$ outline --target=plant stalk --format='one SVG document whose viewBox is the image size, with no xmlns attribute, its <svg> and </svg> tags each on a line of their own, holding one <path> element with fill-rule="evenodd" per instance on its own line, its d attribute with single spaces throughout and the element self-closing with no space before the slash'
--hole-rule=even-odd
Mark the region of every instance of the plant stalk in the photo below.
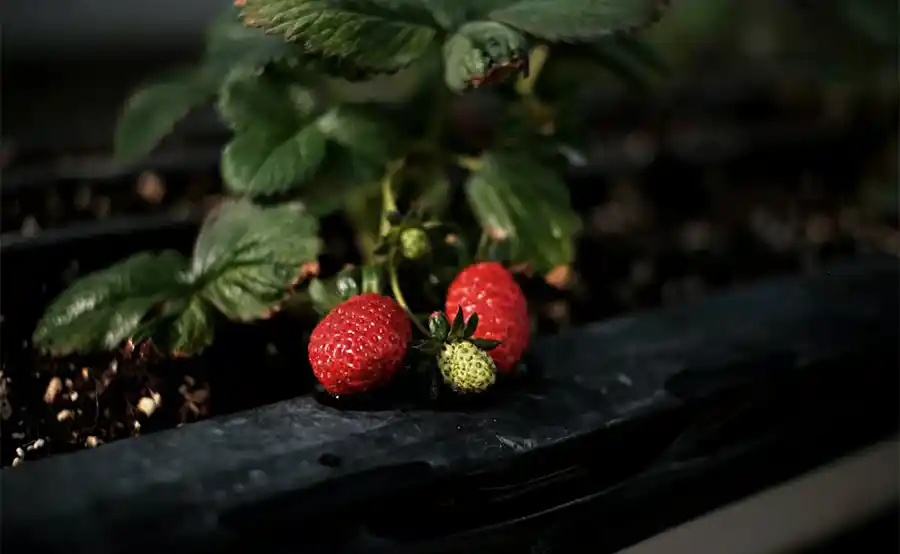
<svg viewBox="0 0 900 554">
<path fill-rule="evenodd" d="M 400 286 L 394 253 L 391 254 L 388 266 L 389 281 L 392 293 L 398 304 L 407 312 L 408 316 L 415 326 L 426 336 L 429 334 L 426 328 L 410 309 L 404 297 Z"/>
<path fill-rule="evenodd" d="M 388 214 L 397 210 L 397 205 L 394 193 L 394 182 L 397 175 L 404 166 L 404 160 L 388 162 L 386 171 L 381 183 L 382 210 L 380 228 L 380 236 L 383 237 L 390 231 L 390 223 L 388 219 Z"/>
<path fill-rule="evenodd" d="M 394 190 L 394 182 L 397 175 L 404 166 L 405 160 L 400 160 L 389 163 L 381 183 L 382 209 L 380 234 L 382 238 L 390 232 L 391 225 L 387 215 L 397 210 L 397 205 Z M 424 326 L 412 312 L 407 303 L 400 287 L 397 269 L 398 264 L 396 250 L 392 249 L 388 257 L 387 267 L 392 294 L 397 302 L 407 313 L 410 319 L 422 333 L 427 336 L 428 332 Z"/>
</svg>

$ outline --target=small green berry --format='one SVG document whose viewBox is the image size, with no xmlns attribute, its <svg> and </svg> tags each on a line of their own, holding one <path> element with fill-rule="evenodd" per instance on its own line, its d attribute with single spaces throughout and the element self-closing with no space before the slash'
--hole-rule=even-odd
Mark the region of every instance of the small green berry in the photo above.
<svg viewBox="0 0 900 554">
<path fill-rule="evenodd" d="M 411 260 L 416 260 L 421 258 L 429 252 L 430 248 L 429 240 L 425 230 L 418 228 L 412 228 L 402 231 L 400 238 L 401 251 L 404 257 Z"/>
<path fill-rule="evenodd" d="M 461 393 L 478 393 L 483 392 L 493 385 L 496 379 L 496 366 L 489 354 L 469 341 L 446 343 L 438 355 L 437 361 L 439 369 L 444 380 L 454 391 Z"/>
</svg>

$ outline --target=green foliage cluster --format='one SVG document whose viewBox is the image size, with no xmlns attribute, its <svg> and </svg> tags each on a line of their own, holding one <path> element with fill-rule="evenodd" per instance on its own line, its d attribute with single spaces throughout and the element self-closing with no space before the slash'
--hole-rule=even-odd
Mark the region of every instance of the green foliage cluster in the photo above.
<svg viewBox="0 0 900 554">
<path fill-rule="evenodd" d="M 587 130 L 572 98 L 587 71 L 610 71 L 628 80 L 642 69 L 662 70 L 658 60 L 632 34 L 660 17 L 665 0 L 240 0 L 209 27 L 204 55 L 196 66 L 175 73 L 135 93 L 126 104 L 115 137 L 118 159 L 131 164 L 147 154 L 189 111 L 212 100 L 233 135 L 221 154 L 221 176 L 231 198 L 210 215 L 201 230 L 190 260 L 175 252 L 140 253 L 77 282 L 51 304 L 34 334 L 35 345 L 53 355 L 113 349 L 126 340 L 152 340 L 173 355 L 194 355 L 213 342 L 216 318 L 251 321 L 268 316 L 301 294 L 322 314 L 353 294 L 372 291 L 390 293 L 405 307 L 397 273 L 404 262 L 431 268 L 431 285 L 473 259 L 493 255 L 543 273 L 572 263 L 580 223 L 563 180 L 561 146 L 578 142 Z M 364 263 L 325 280 L 312 276 L 323 245 L 318 235 L 319 219 L 340 212 L 353 223 Z M 475 114 L 474 133 L 460 132 L 455 105 L 473 89 L 489 87 L 494 103 L 490 113 Z M 450 210 L 458 192 L 469 211 Z"/>
</svg>

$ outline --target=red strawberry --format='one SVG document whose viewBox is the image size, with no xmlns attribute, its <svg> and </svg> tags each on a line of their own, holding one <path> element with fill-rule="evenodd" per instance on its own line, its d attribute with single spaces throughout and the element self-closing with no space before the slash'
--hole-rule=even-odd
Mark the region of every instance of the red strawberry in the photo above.
<svg viewBox="0 0 900 554">
<path fill-rule="evenodd" d="M 391 379 L 402 364 L 411 338 L 411 325 L 407 314 L 392 298 L 373 293 L 366 293 L 352 297 L 336 307 L 318 323 L 312 333 L 308 347 L 309 360 L 314 374 L 328 392 L 336 395 L 364 392 Z"/>
<path fill-rule="evenodd" d="M 500 345 L 488 352 L 494 360 L 498 370 L 504 372 L 512 370 L 528 346 L 530 339 L 530 323 L 526 298 L 510 272 L 497 262 L 480 262 L 467 267 L 459 273 L 449 287 L 445 305 L 446 314 L 451 321 L 460 306 L 467 320 L 473 313 L 478 313 L 479 321 L 473 337 L 501 341 Z"/>
</svg>

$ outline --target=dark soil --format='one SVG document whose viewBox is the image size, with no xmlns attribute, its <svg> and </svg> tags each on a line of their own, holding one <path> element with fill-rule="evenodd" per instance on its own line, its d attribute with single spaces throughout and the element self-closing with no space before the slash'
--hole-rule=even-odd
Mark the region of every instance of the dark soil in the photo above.
<svg viewBox="0 0 900 554">
<path fill-rule="evenodd" d="M 602 164 L 597 170 L 575 169 L 570 177 L 575 204 L 583 211 L 585 227 L 574 272 L 553 274 L 553 286 L 535 278 L 525 285 L 542 333 L 698 296 L 763 277 L 818 269 L 827 260 L 867 252 L 900 254 L 897 207 L 897 104 L 883 102 L 879 111 L 851 106 L 836 123 L 823 110 L 806 107 L 793 120 L 783 113 L 675 114 L 648 114 L 622 122 L 599 114 L 604 131 L 594 138 Z M 2 370 L 0 385 L 3 466 L 85 448 L 311 392 L 315 385 L 307 366 L 305 344 L 315 318 L 286 312 L 252 326 L 223 325 L 213 348 L 197 360 L 158 361 L 151 346 L 139 346 L 106 356 L 59 360 L 39 359 L 27 341 L 43 306 L 75 278 L 137 250 L 165 246 L 189 251 L 195 229 L 175 228 L 128 236 L 110 237 L 74 248 L 64 245 L 7 254 L 3 275 Z M 205 171 L 171 171 L 99 181 L 60 181 L 3 196 L 3 233 L 39 234 L 41 230 L 115 216 L 162 213 L 213 205 L 221 195 L 213 166 Z M 326 272 L 353 260 L 352 248 L 339 220 L 324 224 L 330 250 Z M 714 147 L 755 136 L 764 138 L 733 155 L 720 155 Z M 807 129 L 800 139 L 778 142 L 793 129 Z M 823 141 L 821 128 L 832 133 Z"/>
</svg>

